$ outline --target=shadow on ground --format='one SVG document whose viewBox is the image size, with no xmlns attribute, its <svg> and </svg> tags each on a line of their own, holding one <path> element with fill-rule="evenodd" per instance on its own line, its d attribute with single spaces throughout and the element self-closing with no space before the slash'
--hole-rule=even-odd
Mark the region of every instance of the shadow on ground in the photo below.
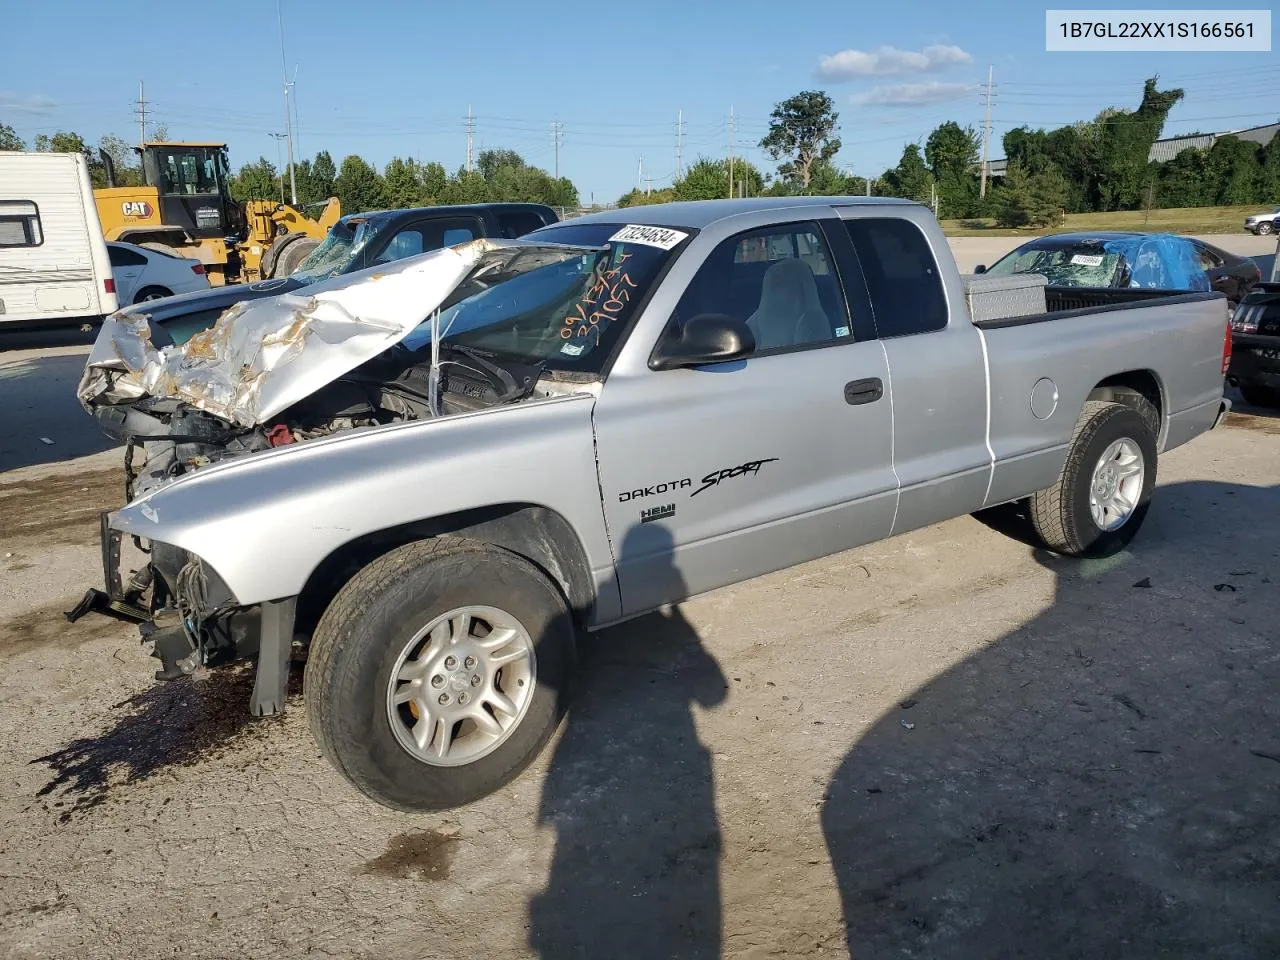
<svg viewBox="0 0 1280 960">
<path fill-rule="evenodd" d="M 716 811 L 711 757 L 696 735 L 693 707 L 713 708 L 723 702 L 727 688 L 724 675 L 680 610 L 649 615 L 602 633 L 587 643 L 579 690 L 563 734 L 554 751 L 542 793 L 539 820 L 556 830 L 554 859 L 545 888 L 530 904 L 530 944 L 540 957 L 719 958 L 721 918 L 719 871 L 721 837 Z M 623 540 L 622 555 L 634 554 L 637 530 Z M 660 527 L 644 533 L 660 539 Z"/>
<path fill-rule="evenodd" d="M 101 452 L 118 445 L 105 436 L 77 400 L 76 389 L 85 365 L 85 354 L 73 354 L 7 359 L 0 352 L 0 409 L 4 417 L 4 427 L 0 431 L 0 472 L 38 464 L 53 463 Z"/>
<path fill-rule="evenodd" d="M 53 775 L 37 795 L 51 798 L 48 804 L 59 810 L 62 823 L 110 799 L 113 786 L 141 782 L 168 768 L 192 766 L 243 748 L 247 738 L 261 739 L 269 736 L 277 718 L 258 719 L 251 716 L 248 705 L 255 675 L 251 667 L 216 669 L 199 680 L 185 679 L 157 684 L 114 706 L 121 716 L 102 734 L 75 740 L 59 750 L 30 762 L 47 766 Z M 290 695 L 295 698 L 301 691 L 302 667 L 296 663 L 290 677 Z"/>
<path fill-rule="evenodd" d="M 851 957 L 1089 957 L 1261 958 L 1280 954 L 1280 710 L 1275 699 L 1280 673 L 1276 644 L 1280 557 L 1253 520 L 1280 510 L 1280 489 L 1186 482 L 1161 488 L 1145 527 L 1130 550 L 1106 561 L 1070 562 L 1035 553 L 1057 576 L 1056 596 L 1047 611 L 917 690 L 854 744 L 831 780 L 821 821 L 838 882 Z"/>
</svg>

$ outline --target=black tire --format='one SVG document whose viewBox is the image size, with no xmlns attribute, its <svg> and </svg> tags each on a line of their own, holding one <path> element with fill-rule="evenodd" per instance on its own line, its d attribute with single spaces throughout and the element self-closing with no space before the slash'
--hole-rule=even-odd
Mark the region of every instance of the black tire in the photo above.
<svg viewBox="0 0 1280 960">
<path fill-rule="evenodd" d="M 1122 549 L 1133 539 L 1145 518 L 1156 481 L 1157 465 L 1156 434 L 1152 426 L 1155 416 L 1154 410 L 1140 412 L 1129 405 L 1106 401 L 1087 401 L 1077 423 L 1062 471 L 1056 485 L 1032 495 L 1029 505 L 1030 519 L 1037 536 L 1049 550 L 1063 555 L 1077 557 L 1099 557 L 1112 555 Z M 1103 531 L 1093 519 L 1089 503 L 1094 469 L 1106 449 L 1120 438 L 1134 441 L 1142 453 L 1144 464 L 1142 486 L 1137 505 L 1122 526 L 1112 531 Z"/>
<path fill-rule="evenodd" d="M 1240 384 L 1239 389 L 1246 402 L 1252 405 L 1267 408 L 1275 408 L 1280 407 L 1280 392 L 1273 388 L 1258 384 Z"/>
<path fill-rule="evenodd" d="M 1265 236 L 1271 234 L 1273 230 L 1273 225 L 1269 222 L 1262 222 L 1257 227 L 1257 235 Z"/>
<path fill-rule="evenodd" d="M 492 793 L 511 781 L 539 754 L 563 717 L 575 660 L 575 630 L 568 606 L 560 589 L 529 561 L 499 547 L 458 538 L 444 537 L 410 543 L 379 558 L 355 575 L 338 593 L 321 618 L 313 636 L 305 672 L 304 694 L 312 732 L 325 757 L 364 795 L 385 806 L 409 813 L 458 807 Z M 536 668 L 534 690 L 527 708 L 511 733 L 491 752 L 459 767 L 434 766 L 414 757 L 397 739 L 388 716 L 387 691 L 397 659 L 416 632 L 435 618 L 466 604 L 498 607 L 518 619 L 533 641 Z"/>
<path fill-rule="evenodd" d="M 283 236 L 279 236 L 267 247 L 262 256 L 259 267 L 260 279 L 270 279 L 278 275 L 277 266 L 277 260 L 289 245 L 305 237 L 304 233 L 287 233 Z"/>
<path fill-rule="evenodd" d="M 135 298 L 134 303 L 141 303 L 145 301 L 159 299 L 173 295 L 171 291 L 166 288 L 158 286 L 149 286 L 139 291 Z"/>
<path fill-rule="evenodd" d="M 319 241 L 305 236 L 294 240 L 279 254 L 275 260 L 273 271 L 273 276 L 280 277 L 288 277 L 319 245 Z"/>
</svg>

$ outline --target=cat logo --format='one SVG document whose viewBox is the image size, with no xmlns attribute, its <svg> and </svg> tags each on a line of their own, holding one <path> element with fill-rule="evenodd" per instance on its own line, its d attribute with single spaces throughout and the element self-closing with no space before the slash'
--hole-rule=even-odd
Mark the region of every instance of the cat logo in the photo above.
<svg viewBox="0 0 1280 960">
<path fill-rule="evenodd" d="M 153 214 L 153 209 L 151 205 L 145 201 L 124 201 L 121 206 L 124 217 L 135 218 L 148 218 Z"/>
</svg>

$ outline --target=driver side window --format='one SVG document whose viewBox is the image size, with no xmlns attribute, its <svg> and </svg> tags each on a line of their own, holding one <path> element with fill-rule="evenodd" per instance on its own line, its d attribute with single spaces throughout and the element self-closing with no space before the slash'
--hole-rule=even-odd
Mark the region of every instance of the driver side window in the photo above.
<svg viewBox="0 0 1280 960">
<path fill-rule="evenodd" d="M 853 338 L 847 309 L 829 248 L 817 223 L 805 222 L 772 226 L 742 233 L 723 241 L 706 260 L 678 302 L 674 319 L 677 326 L 700 314 L 725 314 L 745 324 L 754 335 L 757 354 L 780 352 Z"/>
</svg>

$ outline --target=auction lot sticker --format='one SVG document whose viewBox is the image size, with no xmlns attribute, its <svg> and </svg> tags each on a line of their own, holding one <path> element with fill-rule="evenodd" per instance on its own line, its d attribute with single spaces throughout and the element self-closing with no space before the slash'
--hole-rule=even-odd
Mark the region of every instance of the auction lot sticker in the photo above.
<svg viewBox="0 0 1280 960">
<path fill-rule="evenodd" d="M 1046 10 L 1046 50 L 1061 52 L 1179 52 L 1271 52 L 1271 10 L 1122 10 L 1083 10 Z"/>
<path fill-rule="evenodd" d="M 656 247 L 665 250 L 669 250 L 687 238 L 688 234 L 677 230 L 661 227 L 642 225 L 628 225 L 610 237 L 608 242 L 623 242 L 638 243 Z"/>
</svg>

